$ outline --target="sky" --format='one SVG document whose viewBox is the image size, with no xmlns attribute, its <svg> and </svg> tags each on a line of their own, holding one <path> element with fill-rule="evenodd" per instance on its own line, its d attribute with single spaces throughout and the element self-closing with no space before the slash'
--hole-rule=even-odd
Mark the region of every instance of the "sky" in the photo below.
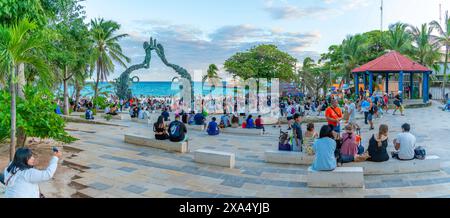
<svg viewBox="0 0 450 218">
<path fill-rule="evenodd" d="M 167 60 L 186 69 L 193 75 L 194 80 L 198 81 L 211 63 L 220 67 L 220 75 L 226 75 L 223 69 L 223 62 L 237 52 L 241 52 L 260 44 L 275 44 L 282 50 L 297 58 L 301 62 L 306 56 L 317 60 L 320 54 L 326 52 L 329 46 L 341 43 L 346 36 L 381 29 L 380 0 L 87 0 L 81 4 L 86 8 L 87 21 L 100 17 L 118 22 L 121 26 L 119 33 L 126 33 L 130 36 L 120 41 L 124 53 L 132 60 L 130 65 L 140 63 L 144 60 L 145 54 L 142 44 L 153 36 L 164 46 Z M 389 25 L 400 21 L 417 26 L 439 19 L 439 4 L 442 4 L 442 11 L 450 9 L 450 0 L 384 0 L 383 28 L 387 29 Z M 137 71 L 132 75 L 137 75 L 143 81 L 170 81 L 177 75 L 172 69 L 166 68 L 154 53 L 150 69 Z M 126 69 L 116 65 L 115 72 L 110 75 L 109 80 L 116 78 Z"/>
</svg>

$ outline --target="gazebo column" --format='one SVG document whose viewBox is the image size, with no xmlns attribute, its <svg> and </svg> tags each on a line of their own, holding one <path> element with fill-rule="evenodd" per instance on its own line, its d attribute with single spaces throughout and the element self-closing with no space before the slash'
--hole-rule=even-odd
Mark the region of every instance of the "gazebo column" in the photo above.
<svg viewBox="0 0 450 218">
<path fill-rule="evenodd" d="M 424 103 L 428 103 L 429 99 L 429 72 L 424 72 L 423 75 L 423 82 L 422 86 L 423 90 L 422 92 L 423 98 Z"/>
<path fill-rule="evenodd" d="M 373 72 L 369 72 L 369 92 L 371 96 L 373 93 Z"/>
<path fill-rule="evenodd" d="M 414 74 L 412 71 L 410 74 L 410 99 L 413 99 L 414 83 Z"/>
<path fill-rule="evenodd" d="M 385 91 L 388 95 L 389 93 L 389 71 L 388 73 L 387 71 L 386 76 Z"/>
<path fill-rule="evenodd" d="M 404 91 L 403 85 L 404 77 L 404 72 L 402 71 L 400 71 L 399 76 L 399 82 L 398 80 L 399 86 L 399 91 L 401 92 L 400 97 L 402 100 L 404 96 L 403 90 Z"/>
<path fill-rule="evenodd" d="M 355 91 L 357 92 L 355 92 L 358 97 L 360 93 L 359 92 L 359 77 L 358 73 L 354 73 L 355 87 Z"/>
</svg>

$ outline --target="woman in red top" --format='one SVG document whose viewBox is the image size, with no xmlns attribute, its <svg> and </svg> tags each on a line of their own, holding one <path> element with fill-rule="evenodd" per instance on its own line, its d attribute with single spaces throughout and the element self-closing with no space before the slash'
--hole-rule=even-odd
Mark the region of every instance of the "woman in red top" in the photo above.
<svg viewBox="0 0 450 218">
<path fill-rule="evenodd" d="M 262 117 L 260 114 L 257 119 L 256 118 L 255 123 L 256 129 L 262 129 L 264 133 L 265 131 L 264 125 L 263 122 Z"/>
</svg>

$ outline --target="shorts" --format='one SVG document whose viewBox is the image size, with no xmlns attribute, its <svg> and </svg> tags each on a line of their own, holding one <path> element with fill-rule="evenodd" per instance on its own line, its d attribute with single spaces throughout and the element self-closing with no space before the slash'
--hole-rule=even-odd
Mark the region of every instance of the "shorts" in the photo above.
<svg viewBox="0 0 450 218">
<path fill-rule="evenodd" d="M 367 120 L 370 121 L 374 120 L 373 119 L 373 114 L 369 113 L 368 116 Z"/>
<path fill-rule="evenodd" d="M 289 121 L 294 119 L 292 118 L 294 117 L 291 116 L 287 117 L 288 122 Z"/>
</svg>

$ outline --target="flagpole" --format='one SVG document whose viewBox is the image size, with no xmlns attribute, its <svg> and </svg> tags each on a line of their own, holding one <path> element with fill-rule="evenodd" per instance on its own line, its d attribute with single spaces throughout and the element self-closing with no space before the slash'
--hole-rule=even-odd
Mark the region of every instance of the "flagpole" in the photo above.
<svg viewBox="0 0 450 218">
<path fill-rule="evenodd" d="M 380 6 L 381 14 L 381 26 L 380 27 L 382 33 L 383 31 L 383 10 L 384 4 L 383 0 L 381 0 L 381 8 Z"/>
</svg>

